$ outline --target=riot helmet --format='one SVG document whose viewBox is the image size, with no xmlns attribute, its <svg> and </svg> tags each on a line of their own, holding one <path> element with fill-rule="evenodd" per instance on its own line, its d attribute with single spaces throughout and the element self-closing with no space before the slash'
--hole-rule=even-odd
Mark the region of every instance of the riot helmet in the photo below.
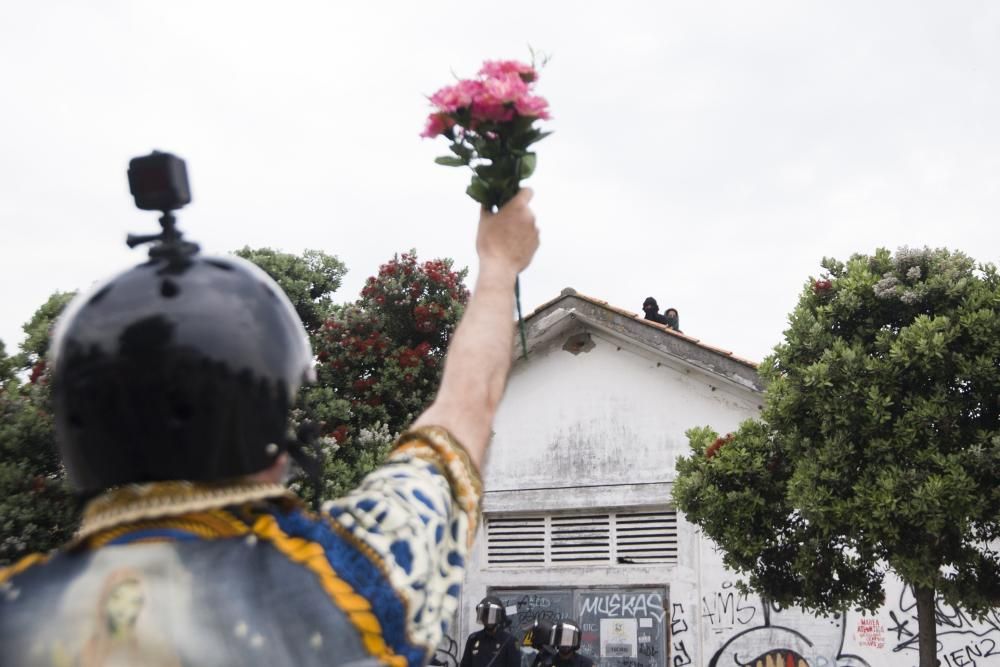
<svg viewBox="0 0 1000 667">
<path fill-rule="evenodd" d="M 571 621 L 560 621 L 552 627 L 550 643 L 557 650 L 561 650 L 575 651 L 579 649 L 581 633 L 578 625 Z"/>
<path fill-rule="evenodd" d="M 476 621 L 488 629 L 495 627 L 501 627 L 505 624 L 506 616 L 504 608 L 500 599 L 494 596 L 486 596 L 476 607 Z"/>
<path fill-rule="evenodd" d="M 236 257 L 203 257 L 194 244 L 182 242 L 172 226 L 159 237 L 140 237 L 139 241 L 163 240 L 150 251 L 150 260 L 112 277 L 74 299 L 56 325 L 52 347 L 53 393 L 57 439 L 70 483 L 84 496 L 116 485 L 166 480 L 215 481 L 249 474 L 269 468 L 292 440 L 286 435 L 288 411 L 300 386 L 314 375 L 312 352 L 303 326 L 286 295 L 268 275 L 249 262 Z"/>
<path fill-rule="evenodd" d="M 542 619 L 535 619 L 531 629 L 525 635 L 524 645 L 529 646 L 539 652 L 544 651 L 554 653 L 554 650 L 550 644 L 553 626 L 550 621 Z"/>
</svg>

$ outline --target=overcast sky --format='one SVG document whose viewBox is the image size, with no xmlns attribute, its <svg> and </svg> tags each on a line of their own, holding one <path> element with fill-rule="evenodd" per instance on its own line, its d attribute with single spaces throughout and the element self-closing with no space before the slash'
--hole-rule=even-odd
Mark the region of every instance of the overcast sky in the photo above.
<svg viewBox="0 0 1000 667">
<path fill-rule="evenodd" d="M 124 246 L 125 233 L 157 230 L 155 215 L 134 210 L 124 174 L 129 158 L 159 148 L 186 158 L 195 201 L 180 213 L 181 228 L 208 251 L 222 253 L 248 244 L 296 252 L 312 247 L 337 255 L 350 269 L 338 300 L 355 300 L 365 278 L 394 253 L 416 247 L 421 258 L 448 256 L 475 272 L 473 238 L 478 206 L 464 195 L 467 175 L 432 163 L 446 145 L 418 137 L 428 108 L 425 96 L 458 76 L 473 75 L 484 59 L 528 58 L 528 44 L 553 56 L 536 89 L 550 100 L 555 134 L 538 145 L 538 170 L 531 180 L 543 245 L 521 282 L 526 313 L 568 287 L 638 313 L 646 295 L 678 309 L 684 332 L 757 361 L 780 340 L 786 319 L 807 277 L 819 274 L 821 257 L 907 246 L 946 246 L 995 263 L 1000 250 L 1000 3 L 985 1 L 743 2 L 375 2 L 129 1 L 92 3 L 39 1 L 5 3 L 0 20 L 0 336 L 10 352 L 22 338 L 20 327 L 52 291 L 76 289 L 145 258 Z"/>
</svg>

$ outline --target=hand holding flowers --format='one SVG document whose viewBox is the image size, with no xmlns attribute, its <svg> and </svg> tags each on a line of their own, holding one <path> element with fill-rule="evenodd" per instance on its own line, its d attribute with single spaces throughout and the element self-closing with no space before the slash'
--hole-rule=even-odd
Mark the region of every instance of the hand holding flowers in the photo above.
<svg viewBox="0 0 1000 667">
<path fill-rule="evenodd" d="M 521 181 L 533 174 L 536 164 L 536 155 L 528 147 L 550 134 L 535 127 L 536 121 L 549 119 L 548 102 L 532 92 L 539 75 L 533 66 L 509 60 L 485 62 L 476 78 L 460 80 L 456 84 L 440 89 L 429 98 L 435 110 L 429 115 L 422 137 L 444 136 L 451 141 L 449 148 L 454 155 L 438 157 L 435 162 L 446 166 L 467 167 L 473 171 L 472 181 L 466 191 L 468 195 L 488 208 L 501 207 L 517 193 Z"/>
<path fill-rule="evenodd" d="M 484 207 L 484 216 L 499 208 L 518 195 L 521 180 L 528 178 L 536 170 L 536 154 L 529 150 L 530 146 L 551 133 L 534 127 L 536 121 L 550 119 L 547 101 L 532 91 L 539 76 L 535 67 L 516 61 L 486 61 L 474 79 L 459 80 L 456 84 L 442 88 L 429 97 L 435 110 L 428 116 L 422 136 L 429 138 L 444 136 L 451 142 L 449 148 L 453 154 L 436 158 L 437 163 L 447 166 L 471 168 L 473 175 L 466 193 Z M 515 294 L 523 357 L 527 358 L 526 336 L 521 312 L 519 278 L 515 282 Z M 537 248 L 537 232 L 533 242 Z"/>
</svg>

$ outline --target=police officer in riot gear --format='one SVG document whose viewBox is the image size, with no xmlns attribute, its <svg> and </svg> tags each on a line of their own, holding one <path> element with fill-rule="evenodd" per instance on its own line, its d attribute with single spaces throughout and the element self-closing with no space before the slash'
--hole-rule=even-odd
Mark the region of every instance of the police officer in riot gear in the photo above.
<svg viewBox="0 0 1000 667">
<path fill-rule="evenodd" d="M 556 653 L 551 664 L 555 667 L 593 667 L 594 663 L 590 658 L 579 653 L 581 634 L 579 626 L 571 621 L 561 620 L 553 626 L 550 643 L 556 649 Z"/>
<path fill-rule="evenodd" d="M 552 664 L 552 660 L 557 651 L 551 644 L 553 624 L 547 620 L 543 619 L 535 619 L 532 628 L 525 634 L 524 641 L 524 645 L 529 647 L 536 652 L 531 667 L 547 667 Z"/>
<path fill-rule="evenodd" d="M 461 661 L 460 667 L 520 667 L 521 661 L 520 652 L 516 639 L 504 629 L 506 624 L 506 614 L 500 598 L 488 596 L 476 606 L 476 621 L 483 625 L 483 629 L 470 634 L 467 640 Z"/>
<path fill-rule="evenodd" d="M 287 297 L 265 273 L 237 257 L 206 257 L 176 229 L 172 212 L 190 201 L 183 161 L 158 152 L 130 164 L 129 182 L 139 208 L 163 211 L 161 234 L 130 238 L 129 244 L 153 243 L 148 260 L 109 279 L 76 298 L 59 320 L 50 350 L 57 439 L 70 482 L 86 503 L 79 531 L 71 544 L 50 555 L 33 554 L 0 572 L 0 667 L 47 665 L 380 665 L 417 667 L 424 664 L 454 617 L 472 535 L 476 533 L 482 484 L 479 474 L 511 361 L 515 278 L 529 263 L 539 243 L 526 189 L 497 212 L 481 210 L 478 232 L 479 278 L 449 348 L 437 398 L 399 439 L 387 460 L 346 497 L 329 500 L 317 515 L 283 485 L 291 454 L 311 465 L 300 438 L 288 433 L 288 412 L 301 385 L 312 380 L 315 365 L 305 331 Z"/>
</svg>

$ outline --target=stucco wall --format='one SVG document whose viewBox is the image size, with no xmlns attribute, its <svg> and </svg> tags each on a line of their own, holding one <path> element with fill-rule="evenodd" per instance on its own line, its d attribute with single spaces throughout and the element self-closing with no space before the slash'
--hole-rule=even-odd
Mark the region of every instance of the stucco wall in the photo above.
<svg viewBox="0 0 1000 667">
<path fill-rule="evenodd" d="M 676 456 L 687 454 L 686 428 L 707 424 L 724 433 L 757 412 L 763 397 L 746 387 L 605 332 L 588 330 L 582 323 L 534 349 L 529 361 L 516 364 L 495 427 L 495 437 L 485 480 L 484 514 L 488 517 L 585 509 L 607 510 L 667 507 Z M 875 617 L 853 613 L 827 618 L 765 607 L 756 596 L 742 596 L 734 587 L 735 576 L 725 570 L 711 542 L 701 538 L 696 528 L 679 517 L 677 564 L 528 568 L 485 568 L 485 541 L 481 532 L 471 555 L 453 651 L 460 653 L 466 635 L 474 629 L 474 606 L 490 588 L 552 588 L 665 586 L 671 630 L 667 655 L 630 665 L 715 666 L 744 664 L 781 667 L 909 667 L 917 665 L 915 603 L 895 578 L 888 581 L 886 605 Z M 983 623 L 972 623 L 965 614 L 938 602 L 939 659 L 944 667 L 1000 666 L 1000 614 Z M 593 347 L 575 354 L 562 348 L 569 336 L 589 331 Z"/>
<path fill-rule="evenodd" d="M 591 331 L 592 349 L 576 354 L 563 350 L 564 336 L 533 352 L 529 362 L 517 363 L 495 423 L 495 436 L 486 474 L 486 488 L 492 492 L 504 490 L 561 487 L 574 488 L 613 484 L 663 483 L 673 478 L 673 458 L 687 449 L 684 431 L 692 426 L 712 423 L 718 430 L 731 430 L 746 417 L 756 414 L 761 396 L 678 362 L 630 348 L 627 344 Z"/>
</svg>

